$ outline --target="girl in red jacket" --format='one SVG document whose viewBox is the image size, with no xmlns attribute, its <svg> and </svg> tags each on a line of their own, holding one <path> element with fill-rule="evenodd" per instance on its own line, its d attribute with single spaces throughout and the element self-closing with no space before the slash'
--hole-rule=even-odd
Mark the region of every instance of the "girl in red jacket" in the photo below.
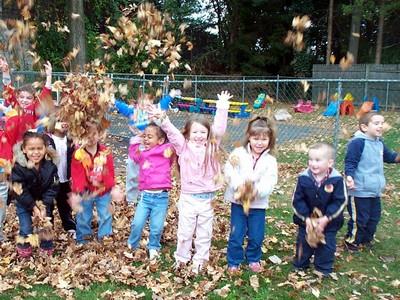
<svg viewBox="0 0 400 300">
<path fill-rule="evenodd" d="M 93 206 L 96 205 L 99 219 L 98 238 L 99 240 L 112 234 L 112 216 L 109 207 L 111 200 L 111 194 L 115 184 L 113 160 L 112 154 L 110 149 L 99 143 L 100 139 L 101 130 L 100 126 L 91 123 L 88 127 L 88 137 L 86 143 L 75 151 L 72 157 L 71 167 L 72 187 L 72 194 L 70 201 L 71 206 L 79 211 L 76 216 L 76 242 L 79 244 L 84 244 L 91 238 L 92 232 L 91 224 L 93 213 Z"/>
</svg>

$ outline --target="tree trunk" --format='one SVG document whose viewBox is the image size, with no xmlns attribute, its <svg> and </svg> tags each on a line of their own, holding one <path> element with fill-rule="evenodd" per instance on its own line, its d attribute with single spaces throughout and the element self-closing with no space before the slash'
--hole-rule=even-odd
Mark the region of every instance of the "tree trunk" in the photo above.
<svg viewBox="0 0 400 300">
<path fill-rule="evenodd" d="M 386 1 L 382 0 L 380 2 L 379 20 L 378 24 L 377 43 L 376 47 L 375 64 L 381 64 L 382 49 L 383 43 L 383 38 L 384 18 L 384 14 L 385 16 L 384 8 L 385 2 Z"/>
<path fill-rule="evenodd" d="M 329 0 L 328 17 L 327 41 L 326 60 L 326 64 L 329 65 L 330 63 L 330 58 L 332 50 L 332 33 L 333 15 L 333 8 L 334 0 Z"/>
<path fill-rule="evenodd" d="M 79 48 L 79 51 L 77 55 L 72 61 L 71 65 L 72 71 L 83 71 L 84 66 L 86 62 L 86 37 L 84 19 L 84 15 L 83 0 L 70 0 L 69 18 L 70 40 L 70 49 Z"/>
<path fill-rule="evenodd" d="M 348 51 L 354 56 L 354 64 L 358 63 L 357 62 L 359 45 L 360 36 L 361 14 L 360 8 L 358 4 L 353 4 L 352 15 L 351 26 Z"/>
</svg>

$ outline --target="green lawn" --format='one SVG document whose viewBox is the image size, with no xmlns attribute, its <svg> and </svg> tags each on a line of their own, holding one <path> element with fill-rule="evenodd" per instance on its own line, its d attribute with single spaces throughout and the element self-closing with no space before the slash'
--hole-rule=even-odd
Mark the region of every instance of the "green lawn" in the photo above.
<svg viewBox="0 0 400 300">
<path fill-rule="evenodd" d="M 161 261 L 158 266 L 148 265 L 143 251 L 136 252 L 133 257 L 125 245 L 129 228 L 129 222 L 133 209 L 125 207 L 116 207 L 114 222 L 116 236 L 112 242 L 101 245 L 95 242 L 85 249 L 77 249 L 68 240 L 57 242 L 56 256 L 50 261 L 39 258 L 26 262 L 16 260 L 12 243 L 1 248 L 0 271 L 0 299 L 57 299 L 61 298 L 92 299 L 128 299 L 141 298 L 150 299 L 156 295 L 161 299 L 175 298 L 250 299 L 400 299 L 400 199 L 400 174 L 398 165 L 387 165 L 385 169 L 387 181 L 387 189 L 382 199 L 383 207 L 382 219 L 377 232 L 376 241 L 372 250 L 363 250 L 354 254 L 343 250 L 344 226 L 338 236 L 338 249 L 333 278 L 321 280 L 310 271 L 306 273 L 294 273 L 291 263 L 294 252 L 294 242 L 296 234 L 296 228 L 292 223 L 291 195 L 298 172 L 306 166 L 306 154 L 297 151 L 290 145 L 283 145 L 279 151 L 280 177 L 278 187 L 270 199 L 271 205 L 268 211 L 267 236 L 263 248 L 264 271 L 260 274 L 254 274 L 245 269 L 241 276 L 229 277 L 226 273 L 226 239 L 229 232 L 229 206 L 223 203 L 221 195 L 216 208 L 216 219 L 210 266 L 204 274 L 193 278 L 185 275 L 181 277 L 174 274 L 172 269 L 176 230 L 176 212 L 173 204 L 170 210 L 163 240 L 164 244 Z M 385 113 L 388 122 L 392 127 L 385 135 L 385 141 L 388 146 L 399 151 L 400 133 L 400 120 L 399 113 Z M 339 143 L 337 168 L 342 171 L 345 146 L 348 139 L 342 138 Z M 354 129 L 354 119 L 342 119 L 342 128 Z M 282 260 L 282 264 L 273 264 L 268 258 L 274 254 Z M 176 201 L 177 190 L 171 196 L 172 202 Z M 314 140 L 305 140 L 306 145 L 313 144 Z M 5 290 L 5 284 L 11 284 L 13 288 Z M 14 222 L 12 232 L 18 230 Z"/>
</svg>

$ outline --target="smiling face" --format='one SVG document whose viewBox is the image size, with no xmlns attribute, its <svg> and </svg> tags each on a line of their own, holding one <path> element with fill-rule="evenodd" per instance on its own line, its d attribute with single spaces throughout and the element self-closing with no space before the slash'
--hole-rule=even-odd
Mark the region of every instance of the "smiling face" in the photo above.
<svg viewBox="0 0 400 300">
<path fill-rule="evenodd" d="M 206 145 L 209 133 L 207 128 L 201 124 L 197 122 L 193 122 L 190 129 L 189 136 L 189 141 L 190 141 L 199 146 L 201 145 L 202 146 Z"/>
<path fill-rule="evenodd" d="M 41 138 L 35 137 L 31 137 L 24 142 L 23 147 L 23 152 L 26 156 L 28 160 L 32 162 L 37 166 L 44 157 L 46 152 L 46 147 L 43 139 Z"/>
<path fill-rule="evenodd" d="M 33 94 L 26 91 L 21 91 L 18 93 L 17 100 L 21 108 L 25 109 L 26 108 L 33 103 L 34 99 L 34 98 Z"/>
<path fill-rule="evenodd" d="M 158 145 L 160 145 L 164 143 L 165 142 L 165 138 L 161 137 L 160 134 L 159 130 L 157 127 L 153 126 L 147 126 L 143 134 L 143 143 L 145 150 L 148 150 Z"/>
<path fill-rule="evenodd" d="M 384 123 L 384 117 L 380 115 L 373 115 L 368 122 L 368 124 L 361 124 L 360 126 L 362 131 L 368 136 L 372 138 L 381 137 L 383 133 Z"/>
<path fill-rule="evenodd" d="M 328 154 L 326 149 L 322 148 L 318 148 L 316 149 L 310 149 L 309 152 L 308 166 L 312 173 L 315 177 L 321 177 L 326 175 L 328 171 L 328 169 L 333 167 L 334 161 Z"/>
<path fill-rule="evenodd" d="M 268 134 L 259 134 L 257 135 L 251 135 L 249 138 L 250 147 L 252 152 L 253 156 L 258 157 L 269 147 L 270 138 L 269 138 Z"/>
</svg>

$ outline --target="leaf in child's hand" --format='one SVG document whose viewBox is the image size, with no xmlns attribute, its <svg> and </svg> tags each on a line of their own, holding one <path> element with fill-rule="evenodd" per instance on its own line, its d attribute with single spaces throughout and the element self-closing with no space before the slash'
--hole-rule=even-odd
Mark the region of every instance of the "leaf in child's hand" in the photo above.
<svg viewBox="0 0 400 300">
<path fill-rule="evenodd" d="M 16 182 L 12 184 L 12 188 L 13 190 L 17 195 L 21 195 L 23 192 L 22 184 L 17 182 Z"/>
</svg>

